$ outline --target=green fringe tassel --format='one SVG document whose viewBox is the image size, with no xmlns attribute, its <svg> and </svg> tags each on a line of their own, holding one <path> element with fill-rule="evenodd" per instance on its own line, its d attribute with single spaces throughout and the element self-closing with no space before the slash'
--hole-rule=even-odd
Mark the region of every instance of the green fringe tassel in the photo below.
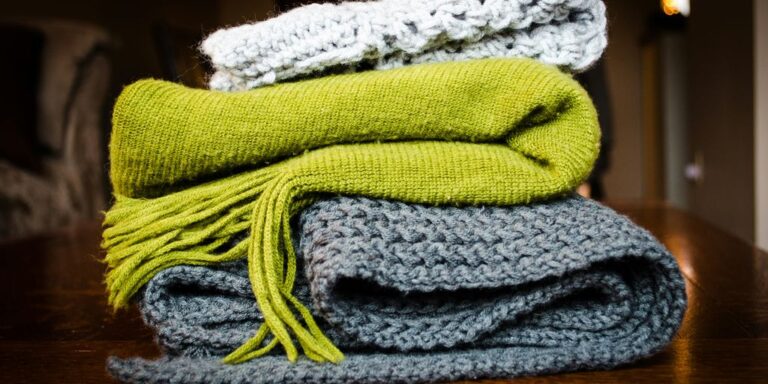
<svg viewBox="0 0 768 384">
<path fill-rule="evenodd" d="M 312 199 L 304 199 L 292 204 L 297 191 L 286 177 L 274 177 L 274 173 L 266 169 L 251 172 L 151 200 L 118 197 L 116 205 L 106 214 L 103 247 L 109 250 L 104 261 L 112 268 L 107 274 L 106 283 L 110 290 L 109 301 L 115 308 L 125 307 L 131 297 L 159 271 L 178 265 L 206 265 L 237 260 L 247 254 L 250 280 L 253 285 L 253 292 L 266 321 L 255 336 L 224 359 L 225 363 L 240 363 L 265 354 L 279 344 L 283 346 L 289 360 L 294 362 L 298 357 L 298 351 L 292 339 L 297 339 L 305 355 L 316 361 L 337 363 L 343 360 L 343 355 L 318 327 L 309 310 L 291 293 L 296 275 L 296 255 L 292 245 L 289 224 L 291 216 L 297 211 L 310 203 Z M 250 237 L 220 255 L 213 252 L 244 231 L 250 231 Z M 270 333 L 275 337 L 264 345 Z M 303 323 L 296 318 L 296 312 L 303 319 Z"/>
</svg>

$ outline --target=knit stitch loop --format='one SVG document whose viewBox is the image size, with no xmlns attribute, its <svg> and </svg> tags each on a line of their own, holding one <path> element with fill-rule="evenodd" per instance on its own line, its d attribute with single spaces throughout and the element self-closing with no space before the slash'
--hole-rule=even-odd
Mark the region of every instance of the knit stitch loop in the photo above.
<svg viewBox="0 0 768 384">
<path fill-rule="evenodd" d="M 545 1 L 515 0 L 480 1 L 476 0 L 379 0 L 375 1 L 350 1 L 339 4 L 311 4 L 297 8 L 265 21 L 222 29 L 211 34 L 201 45 L 201 51 L 208 56 L 216 71 L 210 79 L 210 88 L 229 91 L 249 89 L 296 78 L 321 75 L 329 71 L 355 71 L 359 68 L 387 69 L 420 63 L 469 60 L 493 57 L 527 57 L 574 71 L 584 70 L 598 60 L 607 44 L 605 6 L 601 0 L 549 0 Z"/>
<path fill-rule="evenodd" d="M 294 243 L 301 262 L 295 282 L 295 295 L 309 304 L 327 327 L 327 336 L 346 352 L 346 359 L 339 364 L 317 364 L 303 359 L 294 364 L 277 354 L 231 367 L 217 360 L 248 341 L 254 329 L 265 322 L 252 296 L 246 260 L 215 266 L 178 266 L 161 272 L 149 282 L 138 304 L 147 325 L 156 330 L 158 342 L 168 354 L 159 360 L 111 358 L 107 368 L 116 378 L 127 383 L 189 383 L 274 384 L 334 383 L 430 383 L 463 380 L 500 379 L 577 370 L 607 369 L 643 358 L 662 350 L 678 329 L 686 306 L 685 283 L 673 256 L 647 232 L 628 219 L 593 201 L 576 197 L 510 207 L 437 207 L 358 197 L 325 198 L 298 213 L 293 223 Z"/>
<path fill-rule="evenodd" d="M 571 190 L 588 175 L 598 151 L 599 133 L 596 114 L 586 93 L 569 77 L 548 66 L 528 60 L 483 60 L 474 62 L 421 65 L 395 70 L 331 77 L 234 94 L 194 90 L 158 81 L 145 81 L 126 89 L 116 105 L 111 148 L 113 181 L 117 202 L 106 215 L 103 246 L 107 251 L 109 303 L 122 308 L 159 271 L 178 265 L 211 265 L 247 257 L 253 292 L 265 321 L 254 337 L 227 357 L 226 362 L 238 363 L 263 355 L 280 343 L 290 361 L 298 359 L 297 342 L 306 356 L 316 361 L 340 362 L 344 357 L 318 327 L 308 309 L 292 293 L 296 272 L 296 255 L 291 242 L 289 218 L 319 194 L 358 195 L 432 205 L 515 205 L 558 196 Z M 275 126 L 264 115 L 280 119 Z M 219 180 L 200 181 L 224 174 Z M 242 171 L 245 166 L 261 168 Z"/>
</svg>

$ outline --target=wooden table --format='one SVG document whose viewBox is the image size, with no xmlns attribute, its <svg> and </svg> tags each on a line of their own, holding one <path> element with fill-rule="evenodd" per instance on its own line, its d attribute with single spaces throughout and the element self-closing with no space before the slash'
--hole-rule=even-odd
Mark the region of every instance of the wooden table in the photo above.
<svg viewBox="0 0 768 384">
<path fill-rule="evenodd" d="M 110 382 L 103 365 L 108 355 L 153 357 L 159 355 L 151 331 L 145 327 L 134 310 L 113 315 L 106 305 L 102 276 L 104 266 L 98 262 L 100 255 L 99 242 L 100 228 L 98 223 L 87 223 L 53 234 L 12 242 L 0 243 L 0 309 L 0 383 L 40 382 L 51 383 L 95 383 Z M 628 382 L 639 383 L 768 382 L 768 255 L 712 226 L 676 210 L 657 205 L 642 206 L 619 204 L 614 206 L 654 233 L 675 255 L 687 280 L 689 307 L 682 329 L 672 344 L 663 352 L 649 359 L 613 371 L 577 373 L 517 380 L 513 382 L 603 383 Z"/>
</svg>

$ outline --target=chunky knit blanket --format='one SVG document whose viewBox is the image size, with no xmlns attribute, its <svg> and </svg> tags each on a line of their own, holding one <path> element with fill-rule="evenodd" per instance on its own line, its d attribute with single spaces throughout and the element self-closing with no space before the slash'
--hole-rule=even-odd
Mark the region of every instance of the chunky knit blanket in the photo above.
<svg viewBox="0 0 768 384">
<path fill-rule="evenodd" d="M 586 369 L 606 369 L 656 353 L 670 341 L 680 324 L 686 305 L 685 287 L 674 258 L 648 233 L 606 207 L 579 197 L 517 207 L 440 208 L 361 198 L 340 197 L 316 203 L 302 213 L 297 224 L 297 243 L 304 263 L 297 281 L 297 297 L 313 302 L 312 308 L 333 341 L 346 350 L 347 358 L 339 364 L 318 364 L 302 358 L 295 365 L 274 354 L 239 365 L 222 364 L 219 358 L 249 339 L 264 319 L 252 296 L 245 262 L 214 267 L 177 266 L 159 273 L 146 287 L 140 305 L 147 323 L 153 327 L 169 355 L 157 361 L 111 359 L 109 369 L 114 376 L 129 383 L 407 383 L 509 377 Z"/>
<path fill-rule="evenodd" d="M 365 2 L 347 2 L 339 4 L 306 5 L 266 21 L 224 29 L 211 34 L 201 45 L 202 52 L 209 56 L 216 71 L 210 81 L 211 88 L 222 90 L 243 90 L 294 78 L 321 74 L 331 71 L 351 71 L 370 68 L 385 69 L 411 64 L 497 57 L 530 57 L 546 63 L 577 71 L 587 68 L 599 58 L 607 44 L 605 6 L 601 0 L 380 0 Z"/>
<path fill-rule="evenodd" d="M 103 246 L 107 251 L 109 301 L 116 307 L 124 306 L 158 272 L 179 265 L 212 265 L 247 258 L 252 289 L 265 319 L 255 336 L 227 357 L 227 362 L 241 362 L 264 354 L 280 344 L 291 362 L 298 358 L 299 350 L 314 360 L 340 362 L 344 356 L 324 334 L 304 302 L 295 297 L 296 257 L 290 238 L 289 218 L 321 194 L 355 195 L 434 205 L 511 205 L 528 203 L 567 193 L 588 175 L 598 151 L 599 133 L 594 108 L 585 92 L 568 76 L 551 67 L 528 59 L 490 59 L 418 65 L 398 69 L 334 76 L 235 93 L 190 89 L 163 81 L 144 80 L 126 88 L 115 105 L 111 143 L 111 176 L 117 202 L 106 214 Z M 234 247 L 223 247 L 239 238 Z"/>
</svg>

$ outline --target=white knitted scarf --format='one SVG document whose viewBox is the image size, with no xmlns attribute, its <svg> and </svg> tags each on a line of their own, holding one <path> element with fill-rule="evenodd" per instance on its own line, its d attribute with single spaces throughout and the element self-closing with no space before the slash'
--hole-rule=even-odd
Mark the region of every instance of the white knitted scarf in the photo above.
<svg viewBox="0 0 768 384">
<path fill-rule="evenodd" d="M 266 21 L 219 30 L 210 35 L 201 45 L 201 51 L 209 57 L 216 71 L 210 79 L 210 88 L 228 91 L 244 90 L 295 78 L 320 75 L 334 71 L 352 71 L 369 68 L 386 69 L 410 64 L 498 57 L 529 57 L 573 71 L 581 71 L 593 64 L 601 55 L 607 43 L 605 6 L 601 0 L 380 0 L 367 2 L 347 2 L 339 4 L 311 4 L 298 8 Z"/>
</svg>

